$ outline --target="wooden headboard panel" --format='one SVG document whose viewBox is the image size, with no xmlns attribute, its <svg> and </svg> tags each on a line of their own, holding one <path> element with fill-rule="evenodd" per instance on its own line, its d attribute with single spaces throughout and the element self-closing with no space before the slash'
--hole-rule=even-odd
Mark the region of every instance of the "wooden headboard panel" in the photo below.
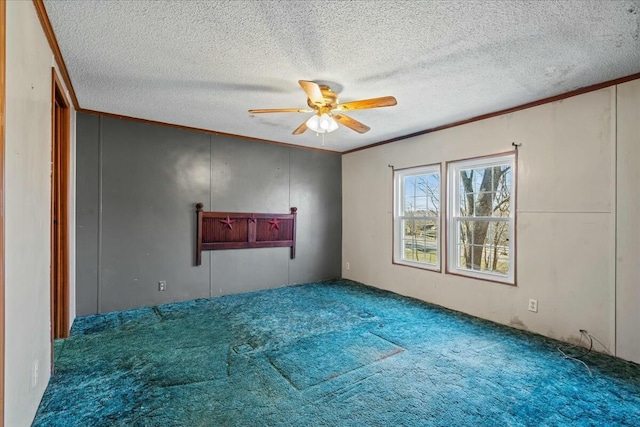
<svg viewBox="0 0 640 427">
<path fill-rule="evenodd" d="M 197 230 L 196 265 L 201 265 L 201 259 L 202 251 L 210 250 L 279 247 L 291 247 L 291 259 L 295 259 L 296 225 L 297 208 L 292 206 L 290 214 L 263 213 L 211 212 L 204 212 L 202 203 L 197 203 Z"/>
</svg>

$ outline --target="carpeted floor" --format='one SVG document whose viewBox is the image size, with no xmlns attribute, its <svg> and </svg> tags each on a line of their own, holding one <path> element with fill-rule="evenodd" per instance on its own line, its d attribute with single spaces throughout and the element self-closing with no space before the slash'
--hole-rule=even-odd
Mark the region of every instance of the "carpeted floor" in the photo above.
<svg viewBox="0 0 640 427">
<path fill-rule="evenodd" d="M 491 426 L 534 426 L 557 425 L 590 426 L 640 425 L 640 366 L 592 352 L 584 359 L 593 375 L 580 363 L 562 358 L 556 347 L 568 345 L 348 281 L 339 280 L 79 318 L 73 325 L 71 338 L 56 343 L 56 373 L 49 384 L 33 425 L 38 426 Z"/>
</svg>

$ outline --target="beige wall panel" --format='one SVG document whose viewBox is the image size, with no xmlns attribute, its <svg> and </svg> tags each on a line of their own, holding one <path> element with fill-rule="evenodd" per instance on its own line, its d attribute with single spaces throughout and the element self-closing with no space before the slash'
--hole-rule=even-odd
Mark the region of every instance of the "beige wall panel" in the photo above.
<svg viewBox="0 0 640 427">
<path fill-rule="evenodd" d="M 617 275 L 617 308 L 616 315 L 617 337 L 617 356 L 640 363 L 640 227 L 638 223 L 640 217 L 640 80 L 635 80 L 618 86 L 617 99 L 617 133 L 618 137 L 617 156 Z"/>
<path fill-rule="evenodd" d="M 518 290 L 515 294 L 514 315 L 522 315 L 520 320 L 530 329 L 545 335 L 564 340 L 579 337 L 579 330 L 583 328 L 608 346 L 607 351 L 612 345 L 613 335 L 610 323 L 610 311 L 613 292 L 614 259 L 611 255 L 610 243 L 614 230 L 610 214 L 520 213 L 518 217 Z M 538 314 L 527 311 L 528 298 L 538 299 Z"/>
<path fill-rule="evenodd" d="M 353 153 L 343 156 L 343 277 L 414 297 L 490 320 L 569 341 L 579 338 L 579 329 L 587 329 L 608 347 L 613 346 L 614 236 L 613 152 L 615 147 L 612 120 L 615 88 L 608 88 L 569 99 Z M 401 168 L 500 153 L 512 150 L 511 142 L 523 143 L 518 155 L 518 283 L 515 287 L 392 264 L 392 177 L 389 164 Z M 539 313 L 528 312 L 527 305 L 529 298 L 539 299 Z"/>
<path fill-rule="evenodd" d="M 6 4 L 7 11 L 6 94 L 5 214 L 6 314 L 5 425 L 18 427 L 30 425 L 48 381 L 50 370 L 50 234 L 51 150 L 51 70 L 55 62 L 32 2 L 19 2 L 11 1 Z M 75 206 L 73 199 L 75 193 L 74 174 L 70 178 L 70 260 L 74 259 Z M 71 151 L 75 146 L 75 115 L 72 110 L 71 115 Z M 74 301 L 74 276 L 71 272 L 70 283 L 71 302 Z M 73 319 L 75 310 L 72 302 L 69 317 Z"/>
<path fill-rule="evenodd" d="M 7 52 L 6 199 L 6 359 L 5 426 L 29 426 L 46 386 L 50 368 L 50 305 L 49 291 L 50 275 L 50 224 L 51 98 L 51 76 L 52 56 L 32 4 L 28 2 L 7 2 Z M 36 365 L 39 377 L 35 385 L 33 377 Z"/>
<path fill-rule="evenodd" d="M 518 211 L 537 212 L 612 212 L 614 201 L 611 192 L 613 181 L 613 163 L 612 126 L 616 125 L 612 118 L 612 98 L 616 88 L 612 87 L 514 113 L 510 135 L 513 140 L 523 144 L 520 152 L 518 180 Z"/>
</svg>

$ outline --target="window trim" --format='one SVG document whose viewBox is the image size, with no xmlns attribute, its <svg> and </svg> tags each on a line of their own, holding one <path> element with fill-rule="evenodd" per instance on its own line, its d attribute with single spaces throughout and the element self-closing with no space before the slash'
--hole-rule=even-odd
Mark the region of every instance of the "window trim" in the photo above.
<svg viewBox="0 0 640 427">
<path fill-rule="evenodd" d="M 454 160 L 446 162 L 446 177 L 445 230 L 445 273 L 452 275 L 512 286 L 517 286 L 517 184 L 518 154 L 516 150 L 494 154 Z M 462 169 L 470 166 L 485 167 L 503 163 L 506 158 L 512 163 L 512 168 L 511 196 L 513 200 L 513 208 L 511 212 L 512 229 L 510 235 L 510 244 L 509 249 L 511 254 L 510 271 L 506 277 L 494 273 L 473 271 L 457 268 L 456 263 L 456 252 L 457 242 L 452 241 L 456 235 L 454 228 L 455 222 L 452 215 L 455 203 L 457 190 L 456 191 L 454 171 Z"/>
<path fill-rule="evenodd" d="M 443 257 L 442 244 L 444 234 L 443 231 L 443 211 L 446 206 L 442 203 L 444 192 L 442 162 L 401 168 L 393 168 L 392 175 L 392 201 L 393 205 L 392 216 L 392 264 L 402 266 L 440 273 L 442 272 Z M 438 231 L 438 239 L 436 247 L 437 251 L 437 264 L 402 260 L 399 245 L 402 240 L 400 237 L 399 230 L 401 222 L 399 215 L 400 207 L 399 193 L 402 176 L 420 175 L 426 173 L 437 173 L 439 177 L 439 203 L 438 207 L 440 213 L 436 220 Z"/>
</svg>

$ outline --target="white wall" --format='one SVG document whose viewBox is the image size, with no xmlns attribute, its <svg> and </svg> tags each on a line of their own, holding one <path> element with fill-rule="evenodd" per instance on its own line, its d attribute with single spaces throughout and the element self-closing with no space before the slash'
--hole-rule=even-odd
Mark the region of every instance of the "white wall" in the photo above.
<svg viewBox="0 0 640 427">
<path fill-rule="evenodd" d="M 6 306 L 5 425 L 15 427 L 30 425 L 49 378 L 51 350 L 50 345 L 50 204 L 51 144 L 51 68 L 54 64 L 54 59 L 39 22 L 32 2 L 7 2 L 6 104 L 5 224 Z M 34 367 L 37 363 L 38 370 L 37 383 L 33 382 Z M 70 229 L 75 228 L 73 221 Z"/>
<path fill-rule="evenodd" d="M 637 330 L 640 326 L 640 227 L 637 223 L 640 219 L 640 192 L 638 188 L 640 181 L 640 79 L 618 85 L 617 96 L 617 212 L 617 317 L 617 356 L 640 363 L 640 334 Z"/>
<path fill-rule="evenodd" d="M 343 156 L 343 276 L 360 282 L 414 297 L 490 320 L 566 341 L 576 341 L 580 337 L 579 329 L 586 329 L 615 353 L 616 303 L 615 259 L 616 239 L 616 90 L 614 86 L 552 103 L 368 149 Z M 392 264 L 392 174 L 388 164 L 400 168 L 505 152 L 513 149 L 511 142 L 523 144 L 518 153 L 517 280 L 516 287 L 438 273 Z M 637 276 L 638 242 L 637 223 L 630 221 L 620 233 L 635 232 L 634 264 L 636 279 L 627 283 L 629 298 L 627 310 L 634 315 L 637 326 L 640 307 Z M 638 154 L 638 101 L 640 93 L 635 83 L 635 149 Z M 637 332 L 634 351 L 619 353 L 623 357 L 640 362 Z M 528 312 L 528 298 L 538 299 L 539 313 Z M 638 208 L 636 171 L 634 206 Z M 628 322 L 632 320 L 630 315 L 617 321 Z M 346 262 L 350 262 L 350 270 L 344 269 Z M 637 154 L 633 165 L 639 166 Z"/>
</svg>

